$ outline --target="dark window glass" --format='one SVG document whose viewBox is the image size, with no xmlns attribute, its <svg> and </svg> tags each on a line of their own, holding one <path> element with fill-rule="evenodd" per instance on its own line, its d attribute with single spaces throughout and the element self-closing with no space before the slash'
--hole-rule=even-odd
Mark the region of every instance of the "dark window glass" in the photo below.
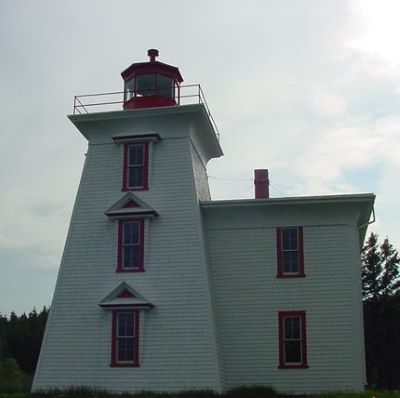
<svg viewBox="0 0 400 398">
<path fill-rule="evenodd" d="M 296 251 L 291 251 L 287 252 L 283 252 L 283 272 L 286 273 L 298 273 L 299 271 L 299 253 Z"/>
<path fill-rule="evenodd" d="M 136 92 L 137 96 L 155 96 L 156 94 L 156 75 L 140 75 L 136 77 Z"/>
<path fill-rule="evenodd" d="M 302 363 L 301 344 L 301 321 L 300 317 L 284 317 L 284 339 L 285 359 L 285 363 Z"/>
<path fill-rule="evenodd" d="M 124 268 L 138 268 L 140 264 L 140 251 L 139 246 L 126 246 L 124 249 Z"/>
<path fill-rule="evenodd" d="M 133 78 L 125 82 L 125 101 L 127 101 L 131 99 L 134 95 L 135 89 L 135 80 L 134 76 Z"/>
<path fill-rule="evenodd" d="M 282 251 L 283 273 L 296 273 L 300 272 L 299 249 L 299 235 L 298 228 L 282 228 Z"/>
<path fill-rule="evenodd" d="M 173 92 L 174 83 L 172 79 L 160 75 L 158 76 L 157 77 L 158 95 L 162 97 L 169 98 L 173 99 L 174 97 L 174 90 Z"/>
<path fill-rule="evenodd" d="M 285 228 L 283 229 L 282 230 L 282 246 L 283 250 L 298 250 L 298 229 L 296 228 Z"/>
<path fill-rule="evenodd" d="M 288 363 L 301 363 L 302 359 L 301 358 L 301 342 L 299 341 L 286 341 L 285 344 L 285 362 Z"/>
<path fill-rule="evenodd" d="M 128 181 L 129 187 L 143 187 L 144 183 L 144 167 L 142 166 L 131 166 L 129 169 L 129 177 Z"/>
<path fill-rule="evenodd" d="M 134 340 L 135 336 L 134 329 L 134 314 L 131 312 L 118 312 L 117 333 L 117 360 L 122 362 L 127 361 L 134 361 Z"/>
<path fill-rule="evenodd" d="M 130 145 L 128 153 L 128 187 L 133 188 L 139 188 L 144 187 L 144 179 L 145 167 L 144 163 L 145 151 L 145 146 L 142 144 L 138 144 L 136 145 Z"/>
<path fill-rule="evenodd" d="M 129 146 L 129 164 L 130 166 L 139 165 L 143 165 L 144 161 L 144 146 L 141 144 L 137 145 L 133 145 Z"/>
<path fill-rule="evenodd" d="M 140 224 L 137 222 L 125 222 L 123 225 L 123 268 L 140 268 Z"/>
<path fill-rule="evenodd" d="M 132 244 L 138 244 L 139 242 L 139 224 L 135 222 L 131 223 L 125 223 L 124 226 L 124 243 L 125 245 Z"/>
</svg>

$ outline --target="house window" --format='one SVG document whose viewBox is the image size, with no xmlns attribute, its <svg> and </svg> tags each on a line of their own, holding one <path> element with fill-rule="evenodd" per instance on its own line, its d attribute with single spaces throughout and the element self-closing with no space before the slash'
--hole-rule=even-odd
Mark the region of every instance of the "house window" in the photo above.
<svg viewBox="0 0 400 398">
<path fill-rule="evenodd" d="M 144 220 L 125 220 L 123 221 L 119 221 L 118 230 L 118 257 L 117 272 L 137 272 L 144 271 L 143 259 L 144 251 Z"/>
<path fill-rule="evenodd" d="M 303 227 L 284 227 L 276 229 L 277 262 L 277 277 L 283 278 L 292 277 L 304 277 L 304 262 L 303 239 Z"/>
<path fill-rule="evenodd" d="M 306 316 L 305 311 L 281 311 L 278 316 L 279 328 L 279 368 L 304 368 L 308 367 L 307 363 L 306 328 Z"/>
<path fill-rule="evenodd" d="M 124 149 L 124 157 L 123 184 L 122 189 L 123 191 L 132 190 L 148 190 L 148 143 L 135 143 L 133 144 L 125 144 Z"/>
<path fill-rule="evenodd" d="M 139 315 L 138 311 L 126 310 L 115 310 L 112 315 L 112 350 L 111 366 L 128 366 L 135 367 L 139 366 Z"/>
</svg>

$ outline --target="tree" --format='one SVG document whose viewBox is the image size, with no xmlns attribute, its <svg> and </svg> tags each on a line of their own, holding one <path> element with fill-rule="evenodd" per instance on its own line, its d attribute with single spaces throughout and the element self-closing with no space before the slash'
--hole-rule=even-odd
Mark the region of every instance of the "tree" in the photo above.
<svg viewBox="0 0 400 398">
<path fill-rule="evenodd" d="M 367 376 L 369 384 L 382 388 L 389 388 L 400 387 L 400 284 L 399 280 L 400 268 L 400 258 L 396 249 L 392 246 L 387 238 L 379 246 L 377 234 L 371 233 L 361 253 L 362 279 L 362 290 L 364 301 L 364 316 L 366 351 Z"/>
<path fill-rule="evenodd" d="M 34 373 L 39 354 L 45 326 L 49 310 L 45 306 L 39 314 L 34 308 L 28 315 L 24 314 L 18 316 L 12 311 L 9 318 L 0 316 L 0 359 L 14 358 L 17 362 L 18 366 L 24 371 L 30 374 Z"/>
</svg>

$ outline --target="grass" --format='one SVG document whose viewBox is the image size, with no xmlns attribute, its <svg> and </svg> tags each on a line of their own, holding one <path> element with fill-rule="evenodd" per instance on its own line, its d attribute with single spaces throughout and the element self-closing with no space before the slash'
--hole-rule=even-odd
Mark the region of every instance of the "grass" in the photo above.
<svg viewBox="0 0 400 398">
<path fill-rule="evenodd" d="M 373 398 L 371 397 L 380 398 L 400 398 L 400 391 L 377 391 L 368 390 L 359 393 L 345 392 L 337 392 L 313 395 L 309 398 Z"/>
<path fill-rule="evenodd" d="M 21 394 L 0 394 L 0 398 L 278 398 L 283 397 L 270 387 L 243 387 L 228 391 L 222 394 L 218 394 L 210 391 L 188 391 L 176 393 L 170 393 L 144 392 L 133 394 L 126 393 L 120 394 L 115 394 L 100 390 L 95 390 L 83 387 L 64 390 L 54 390 L 46 392 L 40 392 Z M 375 391 L 368 390 L 359 393 L 345 392 L 338 392 L 310 395 L 306 398 L 400 398 L 400 391 Z"/>
</svg>

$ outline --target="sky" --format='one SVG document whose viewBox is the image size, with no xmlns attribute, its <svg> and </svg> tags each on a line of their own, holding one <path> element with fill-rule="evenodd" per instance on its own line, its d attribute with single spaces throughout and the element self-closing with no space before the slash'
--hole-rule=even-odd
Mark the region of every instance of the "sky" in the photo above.
<svg viewBox="0 0 400 398">
<path fill-rule="evenodd" d="M 400 184 L 400 53 L 398 49 L 400 4 L 397 0 L 201 0 L 140 1 L 72 0 L 2 0 L 0 8 L 0 123 L 1 151 L 0 184 L 0 313 L 9 314 L 13 309 L 17 314 L 50 305 L 72 209 L 88 144 L 65 115 L 72 113 L 74 95 L 119 91 L 123 89 L 120 72 L 132 63 L 147 61 L 147 48 L 158 48 L 160 53 L 159 61 L 178 66 L 186 84 L 201 84 L 221 135 L 220 142 L 225 154 L 222 158 L 211 160 L 208 166 L 209 182 L 213 199 L 253 198 L 253 169 L 269 168 L 272 197 L 374 192 L 377 196 L 375 206 L 377 220 L 369 229 L 388 239 L 400 250 L 399 208 Z"/>
</svg>

